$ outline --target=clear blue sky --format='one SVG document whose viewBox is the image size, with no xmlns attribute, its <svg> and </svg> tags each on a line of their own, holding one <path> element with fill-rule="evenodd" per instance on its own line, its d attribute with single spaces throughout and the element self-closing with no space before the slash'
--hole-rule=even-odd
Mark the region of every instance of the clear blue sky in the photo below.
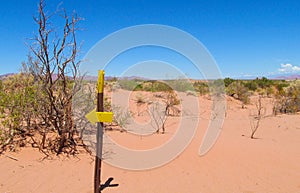
<svg viewBox="0 0 300 193">
<path fill-rule="evenodd" d="M 75 10 L 82 17 L 86 19 L 79 24 L 84 30 L 78 33 L 78 40 L 84 43 L 81 51 L 82 58 L 92 46 L 107 35 L 122 28 L 140 24 L 162 24 L 176 27 L 189 33 L 202 42 L 214 57 L 224 77 L 247 77 L 247 75 L 260 76 L 265 76 L 282 73 L 289 73 L 300 74 L 300 0 L 294 0 L 277 1 L 271 0 L 233 0 L 229 1 L 217 0 L 206 1 L 198 0 L 191 1 L 149 0 L 97 0 L 73 1 L 46 0 L 48 10 L 53 11 L 59 3 L 63 2 L 62 6 L 69 11 Z M 28 49 L 25 44 L 32 37 L 37 28 L 33 21 L 32 16 L 37 13 L 37 0 L 11 0 L 1 1 L 0 10 L 0 74 L 19 71 L 22 62 L 27 60 Z M 185 72 L 188 74 L 193 72 Z"/>
</svg>

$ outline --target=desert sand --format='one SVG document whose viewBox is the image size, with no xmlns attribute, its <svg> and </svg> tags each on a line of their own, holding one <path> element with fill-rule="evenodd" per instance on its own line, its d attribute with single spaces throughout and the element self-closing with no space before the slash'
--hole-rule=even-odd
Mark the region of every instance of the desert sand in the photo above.
<svg viewBox="0 0 300 193">
<path fill-rule="evenodd" d="M 207 97 L 199 97 L 200 111 L 198 115 L 199 121 L 197 131 L 192 141 L 183 153 L 167 164 L 157 168 L 141 171 L 133 171 L 114 167 L 104 162 L 102 166 L 102 184 L 110 178 L 115 178 L 110 184 L 119 184 L 115 187 L 107 187 L 101 192 L 110 193 L 300 193 L 300 115 L 282 115 L 272 116 L 271 99 L 263 99 L 266 107 L 266 117 L 262 120 L 254 139 L 250 139 L 250 128 L 249 113 L 256 108 L 253 103 L 242 108 L 240 102 L 232 98 L 227 98 L 227 110 L 221 134 L 211 150 L 203 156 L 199 156 L 198 152 L 210 118 L 210 112 L 211 100 Z M 0 156 L 0 193 L 93 193 L 94 157 L 83 152 L 74 157 L 61 156 L 44 159 L 43 155 L 38 150 L 27 147 L 17 152 L 7 152 Z M 155 134 L 143 137 L 124 132 L 114 131 L 105 132 L 119 143 L 129 148 L 144 149 L 159 146 L 172 137 L 176 131 L 176 118 L 172 117 L 166 124 L 166 134 Z M 188 100 L 189 96 L 181 95 L 182 100 Z"/>
</svg>

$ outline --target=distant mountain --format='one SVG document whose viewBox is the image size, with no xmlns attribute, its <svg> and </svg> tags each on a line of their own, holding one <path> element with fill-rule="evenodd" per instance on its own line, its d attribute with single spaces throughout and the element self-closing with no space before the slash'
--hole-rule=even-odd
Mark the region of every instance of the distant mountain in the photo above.
<svg viewBox="0 0 300 193">
<path fill-rule="evenodd" d="M 125 80 L 123 79 L 130 80 L 148 80 L 147 78 L 135 76 L 123 77 L 106 76 L 105 76 L 105 80 L 111 80 L 117 78 L 115 79 L 121 80 Z M 86 76 L 85 75 L 84 80 L 91 81 L 97 81 L 98 79 L 98 77 L 96 76 Z"/>
<path fill-rule="evenodd" d="M 273 75 L 257 76 L 252 75 L 246 76 L 235 77 L 232 79 L 248 80 L 253 80 L 253 79 L 265 77 L 272 80 L 294 80 L 299 79 L 300 81 L 300 74 L 275 74 Z"/>
<path fill-rule="evenodd" d="M 286 75 L 279 75 L 272 78 L 272 79 L 281 80 L 293 80 L 300 79 L 300 74 L 290 74 Z"/>
</svg>

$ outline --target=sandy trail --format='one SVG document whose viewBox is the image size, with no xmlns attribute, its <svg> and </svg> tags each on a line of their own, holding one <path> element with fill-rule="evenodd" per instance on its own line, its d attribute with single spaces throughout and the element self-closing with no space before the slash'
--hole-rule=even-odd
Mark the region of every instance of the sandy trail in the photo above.
<svg viewBox="0 0 300 193">
<path fill-rule="evenodd" d="M 182 154 L 168 164 L 161 167 L 144 171 L 131 171 L 113 167 L 108 164 L 103 164 L 102 182 L 104 183 L 108 178 L 113 177 L 112 183 L 120 184 L 118 187 L 107 187 L 102 192 L 131 193 L 210 193 L 280 193 L 284 192 L 293 193 L 300 193 L 300 188 L 300 115 L 287 115 L 269 116 L 263 119 L 259 129 L 256 134 L 257 139 L 250 139 L 249 111 L 256 106 L 248 104 L 247 109 L 242 109 L 240 103 L 232 99 L 228 100 L 228 105 L 226 117 L 221 134 L 212 149 L 205 155 L 200 157 L 197 153 L 209 121 L 211 100 L 200 96 L 199 101 L 200 108 L 199 117 L 200 117 L 197 132 L 192 141 Z M 8 152 L 0 156 L 0 192 L 7 193 L 42 193 L 93 193 L 93 176 L 94 162 L 92 156 L 82 153 L 76 157 L 67 158 L 63 156 L 41 161 L 42 155 L 34 149 L 26 148 L 16 153 Z M 146 137 L 115 131 L 106 133 L 125 146 L 146 149 L 160 144 L 169 139 L 176 130 L 176 124 L 172 124 L 172 119 L 168 125 L 166 134 L 156 134 Z M 267 104 L 268 109 L 272 108 Z"/>
</svg>

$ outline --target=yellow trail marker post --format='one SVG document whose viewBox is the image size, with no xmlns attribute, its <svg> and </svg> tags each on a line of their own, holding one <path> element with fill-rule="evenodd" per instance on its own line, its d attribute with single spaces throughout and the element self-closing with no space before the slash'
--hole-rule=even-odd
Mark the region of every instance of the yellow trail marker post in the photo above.
<svg viewBox="0 0 300 193">
<path fill-rule="evenodd" d="M 98 74 L 97 91 L 97 108 L 92 111 L 86 115 L 86 118 L 93 124 L 97 123 L 96 146 L 95 168 L 94 179 L 94 193 L 98 193 L 101 192 L 101 169 L 102 155 L 103 135 L 103 122 L 112 122 L 113 117 L 113 113 L 111 112 L 102 112 L 104 111 L 103 107 L 103 103 L 104 95 L 103 97 L 104 85 L 104 70 L 99 70 Z"/>
</svg>

